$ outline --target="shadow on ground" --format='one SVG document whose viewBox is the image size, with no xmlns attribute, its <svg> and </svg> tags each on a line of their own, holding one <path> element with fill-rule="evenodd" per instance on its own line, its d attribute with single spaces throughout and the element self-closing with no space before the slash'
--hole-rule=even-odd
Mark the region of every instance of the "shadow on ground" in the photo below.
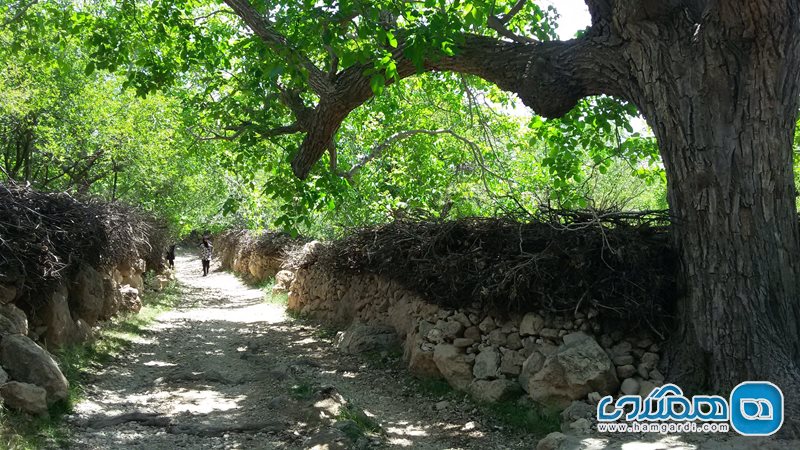
<svg viewBox="0 0 800 450">
<path fill-rule="evenodd" d="M 483 417 L 467 402 L 452 401 L 453 406 L 435 408 L 440 398 L 420 392 L 401 367 L 376 367 L 356 358 L 334 353 L 329 335 L 317 327 L 295 321 L 286 316 L 283 305 L 266 302 L 262 290 L 250 288 L 229 273 L 214 271 L 207 277 L 200 276 L 200 262 L 184 253 L 176 261 L 182 294 L 181 304 L 174 310 L 161 315 L 134 338 L 129 351 L 90 377 L 90 386 L 70 419 L 74 448 L 131 448 L 135 449 L 210 448 L 305 448 L 324 443 L 331 448 L 499 448 L 533 448 L 536 438 L 501 429 Z"/>
</svg>

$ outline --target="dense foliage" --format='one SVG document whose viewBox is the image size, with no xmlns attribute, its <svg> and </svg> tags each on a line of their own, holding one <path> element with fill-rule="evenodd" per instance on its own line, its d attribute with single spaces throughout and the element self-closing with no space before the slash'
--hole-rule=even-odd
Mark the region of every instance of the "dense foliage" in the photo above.
<svg viewBox="0 0 800 450">
<path fill-rule="evenodd" d="M 408 216 L 425 218 L 532 214 L 542 204 L 553 207 L 609 209 L 666 209 L 665 182 L 654 140 L 632 106 L 603 97 L 586 100 L 562 119 L 546 120 L 532 114 L 507 93 L 475 77 L 435 72 L 395 81 L 392 50 L 400 39 L 408 43 L 404 49 L 415 61 L 432 52 L 450 53 L 460 32 L 499 33 L 485 26 L 491 11 L 507 12 L 514 2 L 332 2 L 258 2 L 290 44 L 272 48 L 243 27 L 224 5 L 202 0 L 91 2 L 48 0 L 0 5 L 0 124 L 1 176 L 43 189 L 95 195 L 134 203 L 167 217 L 178 233 L 236 223 L 251 228 L 278 228 L 313 235 L 333 235 L 344 229 Z M 297 92 L 303 102 L 314 102 L 304 88 L 309 78 L 303 58 L 328 65 L 332 54 L 340 67 L 369 63 L 374 67 L 372 89 L 379 95 L 349 115 L 337 132 L 335 160 L 327 156 L 304 181 L 293 177 L 289 164 L 303 136 L 273 132 L 291 122 L 286 96 Z M 528 2 L 504 29 L 544 40 L 555 38 L 555 11 Z M 388 13 L 394 18 L 395 28 L 383 26 Z M 355 16 L 372 19 L 352 23 Z"/>
</svg>

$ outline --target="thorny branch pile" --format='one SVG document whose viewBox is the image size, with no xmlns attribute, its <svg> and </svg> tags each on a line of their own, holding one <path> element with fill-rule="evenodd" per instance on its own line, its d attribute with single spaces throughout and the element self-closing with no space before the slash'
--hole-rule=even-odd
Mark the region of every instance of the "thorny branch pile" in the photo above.
<svg viewBox="0 0 800 450">
<path fill-rule="evenodd" d="M 443 222 L 411 222 L 401 221 L 359 231 L 326 247 L 315 262 L 338 271 L 380 274 L 398 282 L 435 303 L 449 307 L 476 306 L 504 313 L 543 310 L 566 313 L 595 307 L 603 320 L 625 321 L 617 325 L 625 328 L 642 326 L 665 331 L 678 294 L 675 277 L 677 264 L 670 241 L 667 217 L 662 213 L 622 213 L 591 215 L 575 212 L 550 212 L 534 221 L 525 223 L 510 220 L 474 218 Z"/>
<path fill-rule="evenodd" d="M 125 261 L 143 257 L 151 268 L 160 263 L 161 253 L 166 241 L 166 227 L 158 223 L 151 217 L 132 207 L 117 203 L 110 203 L 94 200 L 79 201 L 65 193 L 45 193 L 17 185 L 0 183 L 0 282 L 15 283 L 24 282 L 24 289 L 30 293 L 30 303 L 36 303 L 38 298 L 45 298 L 32 294 L 49 292 L 63 279 L 67 278 L 83 263 L 99 268 L 108 268 Z"/>
</svg>

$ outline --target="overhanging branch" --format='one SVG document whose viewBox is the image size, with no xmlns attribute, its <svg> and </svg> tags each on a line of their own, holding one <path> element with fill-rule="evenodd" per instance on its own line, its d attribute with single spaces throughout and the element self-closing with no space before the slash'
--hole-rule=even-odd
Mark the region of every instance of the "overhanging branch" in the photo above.
<svg viewBox="0 0 800 450">
<path fill-rule="evenodd" d="M 323 95 L 331 91 L 332 87 L 324 72 L 318 67 L 305 55 L 293 46 L 286 37 L 275 31 L 272 22 L 261 14 L 246 0 L 224 0 L 233 10 L 267 46 L 277 52 L 288 52 L 291 58 L 295 59 L 298 64 L 308 72 L 308 84 L 319 95 Z"/>
<path fill-rule="evenodd" d="M 594 95 L 606 94 L 626 99 L 630 91 L 626 83 L 629 73 L 616 45 L 596 31 L 582 38 L 565 41 L 536 42 L 524 41 L 509 42 L 482 35 L 464 35 L 454 56 L 430 56 L 422 62 L 424 71 L 450 71 L 479 76 L 503 89 L 517 94 L 523 103 L 544 117 L 560 117 L 574 107 L 580 99 Z M 306 134 L 292 165 L 293 172 L 300 178 L 305 178 L 313 166 L 331 147 L 335 133 L 348 114 L 373 96 L 370 79 L 364 72 L 375 67 L 372 63 L 356 64 L 336 72 L 325 73 L 290 45 L 284 37 L 274 31 L 269 20 L 258 13 L 247 0 L 224 0 L 265 43 L 278 51 L 283 46 L 309 70 L 309 84 L 319 97 L 319 103 L 312 108 L 306 106 L 297 92 L 282 92 L 281 99 L 290 108 L 297 119 L 297 124 Z M 400 45 L 393 52 L 398 80 L 415 75 L 418 69 L 403 53 L 404 44 L 400 38 Z M 601 16 L 611 12 L 611 0 L 586 0 L 592 12 Z M 508 14 L 496 19 L 500 24 L 507 23 L 525 4 L 522 0 L 516 3 Z M 386 85 L 395 81 L 392 77 L 387 77 Z"/>
</svg>

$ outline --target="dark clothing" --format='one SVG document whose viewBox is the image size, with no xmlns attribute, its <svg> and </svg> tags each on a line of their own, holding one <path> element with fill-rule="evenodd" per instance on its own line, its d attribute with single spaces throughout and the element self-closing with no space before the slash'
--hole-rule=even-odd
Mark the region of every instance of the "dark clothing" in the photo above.
<svg viewBox="0 0 800 450">
<path fill-rule="evenodd" d="M 210 242 L 206 240 L 200 244 L 202 265 L 203 265 L 203 276 L 206 276 L 208 274 L 210 267 L 210 263 L 212 252 L 213 247 Z"/>
<path fill-rule="evenodd" d="M 171 245 L 168 249 L 166 256 L 170 269 L 174 269 L 175 251 L 176 245 Z"/>
</svg>

